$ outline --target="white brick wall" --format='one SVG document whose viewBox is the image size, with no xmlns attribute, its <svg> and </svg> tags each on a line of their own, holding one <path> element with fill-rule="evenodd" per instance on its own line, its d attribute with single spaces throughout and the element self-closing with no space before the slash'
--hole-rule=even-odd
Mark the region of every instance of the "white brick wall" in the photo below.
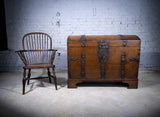
<svg viewBox="0 0 160 117">
<path fill-rule="evenodd" d="M 0 67 L 1 69 L 5 68 L 10 69 L 15 68 L 21 68 L 23 64 L 16 54 L 15 55 L 14 50 L 21 49 L 22 47 L 21 41 L 24 34 L 30 32 L 39 31 L 47 33 L 53 38 L 53 44 L 54 48 L 58 49 L 58 53 L 61 53 L 61 55 L 56 57 L 55 62 L 57 69 L 67 69 L 67 37 L 70 35 L 84 35 L 82 34 L 91 35 L 107 35 L 114 34 L 112 35 L 123 34 L 127 34 L 138 35 L 141 39 L 142 43 L 141 48 L 141 54 L 140 69 L 160 69 L 160 61 L 159 63 L 160 55 L 160 20 L 159 22 L 160 14 L 159 10 L 160 4 L 160 0 L 5 0 L 6 14 L 6 20 L 9 52 L 0 52 Z"/>
</svg>

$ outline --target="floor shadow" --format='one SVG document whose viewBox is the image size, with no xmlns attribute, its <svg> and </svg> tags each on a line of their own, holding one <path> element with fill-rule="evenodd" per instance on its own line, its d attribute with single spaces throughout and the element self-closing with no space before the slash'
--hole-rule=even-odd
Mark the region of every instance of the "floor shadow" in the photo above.
<svg viewBox="0 0 160 117">
<path fill-rule="evenodd" d="M 0 100 L 0 109 L 1 107 L 0 112 L 1 117 L 28 117 L 30 115 L 32 114 L 28 114 L 20 111 L 20 109 L 18 108 L 13 107 L 12 105 L 8 103 L 4 103 L 4 102 Z"/>
<path fill-rule="evenodd" d="M 1 90 L 5 90 L 7 92 L 15 93 L 19 94 L 21 93 L 16 90 L 7 88 L 8 87 L 0 87 Z"/>
<path fill-rule="evenodd" d="M 82 83 L 78 83 L 77 86 L 80 87 L 93 87 L 91 86 L 98 87 L 128 87 L 128 84 L 127 83 L 117 82 L 84 82 Z"/>
<path fill-rule="evenodd" d="M 49 83 L 49 79 L 47 78 L 43 79 L 38 79 L 32 80 L 32 83 L 31 80 L 28 86 L 26 82 L 26 87 L 29 86 L 30 86 L 30 89 L 24 93 L 26 94 L 32 91 L 38 87 L 47 87 L 52 85 L 53 83 L 54 85 L 54 81 L 52 77 L 51 82 L 52 83 Z M 57 85 L 61 87 L 58 89 L 60 89 L 66 86 L 67 84 L 67 79 L 62 77 L 58 77 L 57 80 Z"/>
<path fill-rule="evenodd" d="M 67 85 L 67 79 L 63 77 L 57 77 L 57 85 L 61 85 L 59 86 L 64 87 Z M 40 81 L 39 87 L 40 86 L 41 87 L 45 87 L 45 84 L 44 86 L 43 82 L 48 83 L 49 83 L 49 79 L 47 78 L 43 79 L 38 79 L 36 80 Z M 52 77 L 51 80 L 51 84 L 54 83 L 54 79 Z"/>
</svg>

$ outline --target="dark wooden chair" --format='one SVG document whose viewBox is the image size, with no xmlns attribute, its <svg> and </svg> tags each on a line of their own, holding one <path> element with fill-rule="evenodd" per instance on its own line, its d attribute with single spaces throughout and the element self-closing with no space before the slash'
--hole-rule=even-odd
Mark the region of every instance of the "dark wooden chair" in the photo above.
<svg viewBox="0 0 160 117">
<path fill-rule="evenodd" d="M 53 63 L 55 57 L 56 49 L 52 49 L 52 40 L 50 36 L 48 34 L 40 32 L 31 32 L 33 33 L 29 33 L 25 34 L 22 40 L 22 42 L 23 50 L 18 50 L 16 51 L 25 65 L 23 68 L 24 69 L 23 78 L 22 82 L 23 86 L 22 94 L 24 95 L 25 93 L 25 87 L 26 81 L 28 81 L 27 83 L 29 86 L 29 81 L 33 79 L 36 79 L 49 78 L 49 82 L 51 83 L 51 78 L 55 79 L 54 80 L 56 91 L 57 89 L 57 84 L 55 72 L 55 65 Z M 42 77 L 30 78 L 31 76 L 31 69 L 33 68 L 47 68 L 48 72 L 48 77 Z M 51 67 L 53 75 L 51 75 L 50 70 Z M 26 69 L 28 70 L 28 74 L 26 76 Z"/>
</svg>

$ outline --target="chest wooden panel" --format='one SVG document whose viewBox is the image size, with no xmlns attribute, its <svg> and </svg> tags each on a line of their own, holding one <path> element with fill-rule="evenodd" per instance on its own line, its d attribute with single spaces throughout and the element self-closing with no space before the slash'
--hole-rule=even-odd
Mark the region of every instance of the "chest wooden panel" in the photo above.
<svg viewBox="0 0 160 117">
<path fill-rule="evenodd" d="M 69 36 L 67 41 L 68 53 L 68 88 L 76 88 L 76 84 L 78 83 L 90 81 L 111 81 L 128 83 L 129 84 L 129 88 L 137 88 L 138 86 L 138 69 L 139 65 L 140 49 L 140 40 L 137 36 L 133 35 L 114 35 L 92 36 L 88 36 L 82 35 L 84 36 Z"/>
</svg>

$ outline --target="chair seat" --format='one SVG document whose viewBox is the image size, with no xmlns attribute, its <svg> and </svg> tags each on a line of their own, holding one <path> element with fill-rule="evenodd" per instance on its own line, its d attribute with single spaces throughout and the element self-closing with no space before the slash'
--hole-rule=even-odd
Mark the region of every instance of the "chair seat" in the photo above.
<svg viewBox="0 0 160 117">
<path fill-rule="evenodd" d="M 55 67 L 55 65 L 47 63 L 40 63 L 36 64 L 32 64 L 24 66 L 23 68 L 29 69 L 34 68 L 51 68 Z"/>
</svg>

